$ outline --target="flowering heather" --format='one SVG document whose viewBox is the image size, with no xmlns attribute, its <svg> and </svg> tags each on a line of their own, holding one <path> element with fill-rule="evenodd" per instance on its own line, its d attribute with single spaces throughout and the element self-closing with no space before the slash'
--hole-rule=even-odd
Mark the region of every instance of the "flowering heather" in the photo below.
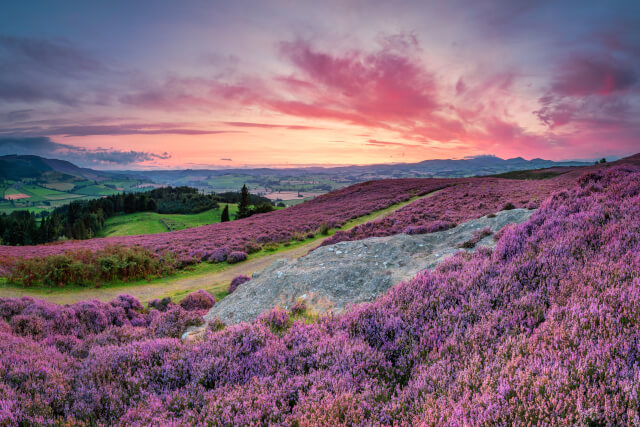
<svg viewBox="0 0 640 427">
<path fill-rule="evenodd" d="M 246 252 L 240 251 L 232 251 L 227 258 L 227 262 L 231 264 L 239 262 L 246 260 L 248 256 Z"/>
<path fill-rule="evenodd" d="M 230 222 L 219 223 L 188 229 L 151 235 L 123 236 L 72 241 L 34 246 L 0 246 L 0 259 L 44 257 L 64 253 L 70 250 L 85 249 L 96 251 L 108 245 L 132 246 L 137 245 L 159 254 L 169 251 L 177 255 L 183 264 L 203 260 L 223 262 L 232 251 L 255 252 L 268 242 L 285 242 L 314 233 L 326 226 L 330 228 L 340 227 L 347 221 L 407 200 L 416 195 L 423 195 L 450 185 L 456 181 L 451 179 L 398 179 L 372 181 L 359 184 L 331 192 L 304 203 L 281 210 L 252 216 L 248 218 Z"/>
<path fill-rule="evenodd" d="M 478 425 L 630 425 L 639 420 L 640 361 L 640 172 L 614 168 L 582 179 L 579 184 L 544 201 L 527 222 L 504 229 L 494 249 L 481 248 L 472 253 L 461 251 L 438 266 L 394 287 L 376 302 L 363 304 L 341 315 L 323 317 L 311 324 L 292 320 L 277 308 L 253 323 L 211 328 L 202 342 L 184 342 L 170 337 L 191 321 L 179 305 L 163 313 L 156 310 L 145 311 L 128 296 L 110 304 L 91 302 L 62 307 L 27 298 L 0 300 L 0 315 L 9 326 L 0 324 L 0 416 L 5 424 L 128 425 Z M 149 326 L 134 326 L 131 321 L 138 316 Z"/>
<path fill-rule="evenodd" d="M 206 291 L 201 289 L 195 292 L 189 294 L 181 300 L 179 304 L 184 310 L 189 311 L 206 311 L 210 309 L 216 302 L 215 297 Z"/>
<path fill-rule="evenodd" d="M 234 278 L 233 278 L 230 284 L 228 293 L 230 294 L 234 292 L 240 285 L 247 282 L 252 279 L 248 276 L 244 275 L 240 275 Z"/>
<path fill-rule="evenodd" d="M 445 230 L 453 227 L 457 224 L 505 209 L 512 209 L 516 207 L 533 209 L 538 207 L 542 201 L 556 191 L 568 188 L 576 182 L 571 176 L 560 176 L 549 180 L 513 180 L 493 178 L 471 178 L 457 181 L 457 185 L 451 186 L 430 197 L 415 201 L 384 218 L 364 223 L 347 231 L 339 231 L 324 241 L 321 245 L 330 245 L 338 242 L 393 235 L 402 233 L 413 234 L 422 234 Z"/>
</svg>

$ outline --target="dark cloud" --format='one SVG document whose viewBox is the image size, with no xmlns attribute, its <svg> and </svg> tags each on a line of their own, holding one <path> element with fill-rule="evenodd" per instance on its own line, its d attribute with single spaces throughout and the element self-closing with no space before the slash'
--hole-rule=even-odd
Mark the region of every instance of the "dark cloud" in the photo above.
<svg viewBox="0 0 640 427">
<path fill-rule="evenodd" d="M 106 84 L 100 79 L 111 71 L 107 67 L 89 53 L 79 49 L 68 42 L 0 35 L 0 99 L 5 102 L 21 102 L 32 103 L 48 101 L 66 105 L 75 105 L 93 98 L 93 102 L 97 100 L 96 93 L 101 91 L 98 86 Z"/>
<path fill-rule="evenodd" d="M 4 58 L 23 65 L 28 64 L 37 67 L 43 71 L 49 73 L 69 74 L 76 75 L 82 73 L 93 73 L 106 71 L 107 67 L 87 53 L 64 41 L 56 42 L 50 40 L 4 36 L 0 36 L 0 54 Z"/>
<path fill-rule="evenodd" d="M 606 55 L 597 59 L 580 56 L 574 56 L 567 60 L 561 61 L 547 91 L 539 100 L 542 107 L 534 112 L 541 121 L 552 129 L 572 123 L 591 126 L 595 125 L 604 126 L 615 124 L 623 129 L 636 120 L 630 99 L 636 96 L 638 91 L 636 66 L 629 60 L 616 60 Z"/>
<path fill-rule="evenodd" d="M 18 110 L 10 111 L 4 115 L 4 121 L 11 122 L 17 122 L 24 121 L 30 118 L 34 110 L 28 109 L 24 109 L 22 110 Z"/>
<path fill-rule="evenodd" d="M 52 158 L 59 158 L 71 161 L 81 166 L 94 166 L 98 165 L 111 166 L 124 166 L 149 161 L 170 159 L 171 155 L 167 152 L 159 153 L 144 152 L 131 150 L 127 151 L 100 148 L 94 149 L 83 148 L 72 145 L 59 143 L 53 141 L 47 137 L 4 137 L 0 139 L 0 155 L 17 154 L 21 155 L 28 154 Z"/>
</svg>

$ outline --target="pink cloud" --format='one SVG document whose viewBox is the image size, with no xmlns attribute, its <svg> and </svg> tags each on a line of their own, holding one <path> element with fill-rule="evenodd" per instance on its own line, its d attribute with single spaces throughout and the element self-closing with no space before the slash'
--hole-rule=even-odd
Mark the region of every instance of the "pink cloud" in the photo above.
<svg viewBox="0 0 640 427">
<path fill-rule="evenodd" d="M 367 145 L 375 146 L 380 147 L 392 147 L 415 148 L 420 148 L 421 146 L 422 145 L 396 142 L 388 141 L 383 141 L 372 139 L 367 140 Z"/>
<path fill-rule="evenodd" d="M 298 75 L 289 78 L 296 85 L 288 85 L 295 95 L 303 100 L 270 102 L 272 106 L 289 114 L 302 115 L 309 114 L 313 117 L 333 118 L 358 124 L 370 125 L 374 122 L 386 122 L 391 123 L 408 122 L 418 117 L 425 117 L 438 108 L 438 104 L 434 76 L 420 65 L 417 60 L 404 52 L 397 52 L 388 46 L 376 52 L 369 53 L 353 50 L 334 55 L 318 51 L 305 41 L 299 40 L 292 42 L 284 42 L 280 44 L 280 53 L 296 67 Z M 303 86 L 300 82 L 307 82 Z"/>
</svg>

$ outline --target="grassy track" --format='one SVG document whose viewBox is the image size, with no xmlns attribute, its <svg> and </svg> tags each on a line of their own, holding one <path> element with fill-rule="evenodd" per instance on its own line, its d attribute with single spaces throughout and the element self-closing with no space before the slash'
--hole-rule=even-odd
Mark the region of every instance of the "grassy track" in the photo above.
<svg viewBox="0 0 640 427">
<path fill-rule="evenodd" d="M 303 256 L 316 247 L 328 236 L 317 236 L 313 238 L 281 245 L 275 250 L 264 250 L 250 255 L 247 261 L 232 265 L 225 263 L 214 264 L 202 263 L 188 270 L 183 270 L 172 276 L 135 282 L 110 284 L 97 288 L 68 287 L 60 289 L 56 288 L 42 288 L 26 289 L 8 284 L 5 279 L 0 279 L 0 297 L 17 297 L 25 295 L 41 298 L 57 303 L 64 304 L 93 299 L 108 301 L 124 293 L 130 294 L 145 302 L 155 298 L 171 297 L 175 300 L 179 300 L 189 293 L 199 289 L 204 289 L 215 295 L 217 299 L 222 299 L 227 295 L 229 283 L 235 277 L 242 274 L 250 275 L 265 268 L 278 259 L 282 258 L 293 259 Z M 347 230 L 368 221 L 384 217 L 416 200 L 433 196 L 441 190 L 419 197 L 415 197 L 409 200 L 349 221 L 340 230 Z M 334 234 L 336 230 L 331 230 L 329 236 Z"/>
</svg>

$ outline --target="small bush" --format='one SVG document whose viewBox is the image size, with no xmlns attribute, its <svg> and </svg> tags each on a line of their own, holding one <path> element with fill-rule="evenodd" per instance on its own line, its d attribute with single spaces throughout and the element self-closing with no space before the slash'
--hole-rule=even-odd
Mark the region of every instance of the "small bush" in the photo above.
<svg viewBox="0 0 640 427">
<path fill-rule="evenodd" d="M 188 294 L 185 298 L 180 301 L 179 305 L 187 311 L 192 311 L 209 310 L 217 302 L 214 296 L 202 289 L 195 292 Z"/>
<path fill-rule="evenodd" d="M 249 254 L 255 253 L 260 251 L 263 247 L 261 244 L 255 241 L 251 241 L 245 245 L 245 251 Z"/>
<path fill-rule="evenodd" d="M 273 309 L 259 317 L 259 320 L 263 321 L 267 325 L 268 325 L 273 332 L 276 333 L 284 331 L 289 325 L 289 313 L 285 310 L 279 307 L 274 307 Z"/>
<path fill-rule="evenodd" d="M 458 245 L 459 248 L 471 249 L 475 247 L 477 243 L 485 237 L 493 234 L 493 231 L 488 227 L 480 230 L 475 231 L 472 238 Z"/>
<path fill-rule="evenodd" d="M 171 298 L 169 297 L 164 297 L 166 298 L 158 299 L 154 299 L 148 302 L 149 307 L 157 310 L 163 312 L 167 311 L 168 307 L 172 304 Z"/>
<path fill-rule="evenodd" d="M 227 260 L 228 263 L 231 264 L 243 261 L 247 259 L 248 255 L 246 252 L 238 251 L 233 251 L 228 255 Z"/>
<path fill-rule="evenodd" d="M 294 303 L 294 305 L 290 308 L 290 312 L 292 316 L 298 316 L 303 314 L 307 310 L 307 306 L 305 302 L 301 300 L 299 300 Z"/>
<path fill-rule="evenodd" d="M 210 262 L 217 263 L 225 261 L 227 257 L 231 252 L 230 248 L 226 246 L 222 246 L 209 251 L 204 255 L 202 259 Z"/>
<path fill-rule="evenodd" d="M 221 330 L 225 328 L 225 323 L 217 317 L 210 321 L 208 325 L 208 329 L 213 332 L 216 332 Z"/>
<path fill-rule="evenodd" d="M 236 277 L 231 281 L 229 289 L 229 294 L 233 293 L 240 285 L 247 282 L 251 280 L 252 279 L 248 276 L 245 275 L 241 275 Z"/>
<path fill-rule="evenodd" d="M 190 326 L 200 326 L 203 322 L 202 318 L 198 313 L 186 311 L 180 306 L 174 305 L 170 309 L 154 318 L 150 324 L 150 328 L 156 337 L 166 337 L 179 338 L 186 329 Z"/>
<path fill-rule="evenodd" d="M 264 250 L 267 251 L 271 252 L 276 251 L 279 247 L 280 246 L 279 243 L 275 242 L 269 242 L 264 245 Z"/>
<path fill-rule="evenodd" d="M 328 224 L 325 222 L 323 222 L 318 229 L 317 233 L 324 235 L 328 235 L 329 233 L 330 228 Z"/>
<path fill-rule="evenodd" d="M 502 210 L 512 210 L 516 208 L 514 204 L 510 202 L 508 202 L 503 206 Z"/>
</svg>

